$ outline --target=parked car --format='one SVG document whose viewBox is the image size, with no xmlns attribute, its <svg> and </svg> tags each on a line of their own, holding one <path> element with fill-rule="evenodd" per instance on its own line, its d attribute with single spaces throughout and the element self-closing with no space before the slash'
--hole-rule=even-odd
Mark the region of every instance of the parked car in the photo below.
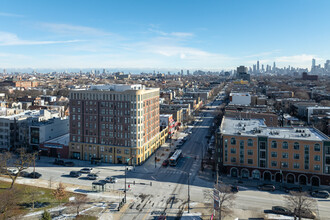
<svg viewBox="0 0 330 220">
<path fill-rule="evenodd" d="M 18 171 L 17 169 L 13 168 L 7 168 L 7 173 L 11 175 L 17 175 Z"/>
<path fill-rule="evenodd" d="M 59 159 L 55 159 L 54 162 L 54 164 L 59 165 L 63 165 L 64 167 L 65 163 L 64 160 Z"/>
<path fill-rule="evenodd" d="M 109 176 L 105 178 L 105 181 L 108 183 L 116 183 L 117 181 L 117 179 L 118 178 Z"/>
<path fill-rule="evenodd" d="M 263 185 L 259 185 L 258 188 L 259 190 L 268 191 L 275 191 L 275 186 L 271 184 L 261 184 Z"/>
<path fill-rule="evenodd" d="M 74 166 L 74 162 L 68 161 L 69 162 L 65 162 L 64 165 L 65 166 L 69 167 L 73 167 Z"/>
<path fill-rule="evenodd" d="M 92 172 L 93 168 L 83 168 L 79 171 L 82 173 L 87 173 L 88 174 Z"/>
<path fill-rule="evenodd" d="M 167 159 L 163 161 L 162 166 L 167 167 L 169 165 L 169 161 Z"/>
<path fill-rule="evenodd" d="M 87 178 L 90 180 L 94 180 L 98 179 L 98 175 L 94 173 L 91 173 L 87 175 Z"/>
<path fill-rule="evenodd" d="M 240 191 L 239 190 L 238 186 L 231 186 L 231 191 L 232 193 L 236 193 Z"/>
<path fill-rule="evenodd" d="M 302 192 L 303 191 L 301 186 L 295 186 L 291 187 L 285 186 L 284 189 L 286 193 L 288 193 L 292 191 L 297 192 Z"/>
<path fill-rule="evenodd" d="M 287 208 L 280 206 L 273 206 L 272 208 L 272 212 L 276 214 L 288 215 L 292 215 L 292 212 Z"/>
<path fill-rule="evenodd" d="M 30 175 L 30 173 L 26 171 L 21 171 L 19 174 L 19 176 L 24 177 L 29 177 Z"/>
<path fill-rule="evenodd" d="M 328 191 L 315 191 L 311 192 L 311 195 L 314 197 L 323 198 L 327 198 L 325 199 L 329 198 L 330 195 Z"/>
<path fill-rule="evenodd" d="M 298 217 L 304 218 L 315 219 L 316 217 L 316 216 L 315 212 L 305 209 L 303 209 L 300 211 L 300 215 L 296 209 L 294 212 L 294 214 Z"/>
<path fill-rule="evenodd" d="M 69 175 L 71 176 L 69 177 L 80 177 L 81 176 L 81 172 L 77 171 L 71 171 Z"/>
<path fill-rule="evenodd" d="M 39 178 L 43 175 L 37 172 L 31 172 L 29 175 L 30 178 L 38 179 Z"/>
</svg>

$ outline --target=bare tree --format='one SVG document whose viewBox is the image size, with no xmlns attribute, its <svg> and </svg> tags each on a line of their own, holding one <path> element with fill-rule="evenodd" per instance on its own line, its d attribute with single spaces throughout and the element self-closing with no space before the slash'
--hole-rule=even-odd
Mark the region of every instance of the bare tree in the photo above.
<svg viewBox="0 0 330 220">
<path fill-rule="evenodd" d="M 31 166 L 32 166 L 35 161 L 36 155 L 36 153 L 26 153 L 25 149 L 21 148 L 18 155 L 17 156 L 12 154 L 11 152 L 7 152 L 0 154 L 0 169 L 11 178 L 12 182 L 10 188 L 11 189 L 12 189 L 18 176 L 19 176 L 22 171 L 27 169 Z"/>
<path fill-rule="evenodd" d="M 67 194 L 65 190 L 65 186 L 61 183 L 60 182 L 58 186 L 53 192 L 53 194 L 56 200 L 58 200 L 60 203 L 60 205 L 62 201 L 67 195 Z"/>
<path fill-rule="evenodd" d="M 18 195 L 17 189 L 16 188 L 12 189 L 4 190 L 4 191 L 0 193 L 0 219 L 7 219 L 8 215 L 8 212 L 16 207 L 19 200 Z"/>
<path fill-rule="evenodd" d="M 301 220 L 303 213 L 314 213 L 317 208 L 317 205 L 316 200 L 308 196 L 309 195 L 305 192 L 295 192 L 293 191 L 289 193 L 291 194 L 284 197 L 288 206 L 294 213 L 295 219 L 299 218 L 299 220 Z"/>
<path fill-rule="evenodd" d="M 231 207 L 233 206 L 236 196 L 231 190 L 231 187 L 228 185 L 221 184 L 223 185 L 215 185 L 214 191 L 211 193 L 213 193 L 211 196 L 212 199 L 217 201 L 218 206 L 217 209 L 218 210 L 217 215 L 217 219 L 222 220 L 220 219 L 224 218 L 232 213 Z"/>
<path fill-rule="evenodd" d="M 72 204 L 76 209 L 77 216 L 79 216 L 80 209 L 82 205 L 86 204 L 88 201 L 88 199 L 86 195 L 78 194 L 75 197 L 74 202 L 73 200 Z"/>
</svg>

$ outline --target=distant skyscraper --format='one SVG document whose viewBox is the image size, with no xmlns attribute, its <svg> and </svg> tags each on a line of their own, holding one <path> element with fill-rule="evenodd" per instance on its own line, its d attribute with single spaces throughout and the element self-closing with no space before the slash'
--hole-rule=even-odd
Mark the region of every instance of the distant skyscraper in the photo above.
<svg viewBox="0 0 330 220">
<path fill-rule="evenodd" d="M 311 72 L 314 73 L 315 72 L 316 62 L 314 58 L 312 59 L 312 63 Z"/>
<path fill-rule="evenodd" d="M 181 74 L 183 77 L 183 70 L 181 70 Z"/>
<path fill-rule="evenodd" d="M 259 61 L 258 59 L 257 64 L 257 73 L 259 73 L 260 72 Z"/>
<path fill-rule="evenodd" d="M 187 70 L 187 75 L 190 75 L 189 70 Z"/>
<path fill-rule="evenodd" d="M 256 65 L 254 63 L 253 68 L 253 73 L 256 73 Z"/>
<path fill-rule="evenodd" d="M 274 61 L 273 66 L 273 71 L 274 73 L 276 69 L 276 65 Z"/>
</svg>

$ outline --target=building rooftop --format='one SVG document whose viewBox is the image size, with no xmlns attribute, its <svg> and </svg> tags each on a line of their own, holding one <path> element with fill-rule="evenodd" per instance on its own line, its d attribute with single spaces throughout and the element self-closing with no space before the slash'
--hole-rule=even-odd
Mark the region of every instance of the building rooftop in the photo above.
<svg viewBox="0 0 330 220">
<path fill-rule="evenodd" d="M 70 134 L 68 133 L 64 135 L 58 137 L 45 142 L 45 144 L 50 144 L 48 143 L 57 144 L 68 145 L 70 140 L 69 141 Z"/>
<path fill-rule="evenodd" d="M 243 120 L 234 118 L 224 117 L 223 121 L 220 128 L 221 129 L 221 133 L 229 135 L 254 136 L 268 136 L 269 138 L 288 139 L 295 139 L 304 140 L 317 141 L 330 140 L 326 135 L 314 128 L 308 127 L 267 127 L 263 119 L 247 119 Z"/>
</svg>

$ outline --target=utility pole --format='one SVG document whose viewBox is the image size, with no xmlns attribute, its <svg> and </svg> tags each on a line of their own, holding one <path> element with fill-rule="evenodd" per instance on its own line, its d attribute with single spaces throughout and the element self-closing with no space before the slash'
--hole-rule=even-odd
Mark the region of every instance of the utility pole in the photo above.
<svg viewBox="0 0 330 220">
<path fill-rule="evenodd" d="M 188 171 L 188 213 L 190 213 L 190 179 L 189 181 L 190 177 L 190 173 Z"/>
<path fill-rule="evenodd" d="M 124 191 L 125 191 L 124 203 L 126 203 L 126 162 L 125 165 L 125 187 Z"/>
</svg>

